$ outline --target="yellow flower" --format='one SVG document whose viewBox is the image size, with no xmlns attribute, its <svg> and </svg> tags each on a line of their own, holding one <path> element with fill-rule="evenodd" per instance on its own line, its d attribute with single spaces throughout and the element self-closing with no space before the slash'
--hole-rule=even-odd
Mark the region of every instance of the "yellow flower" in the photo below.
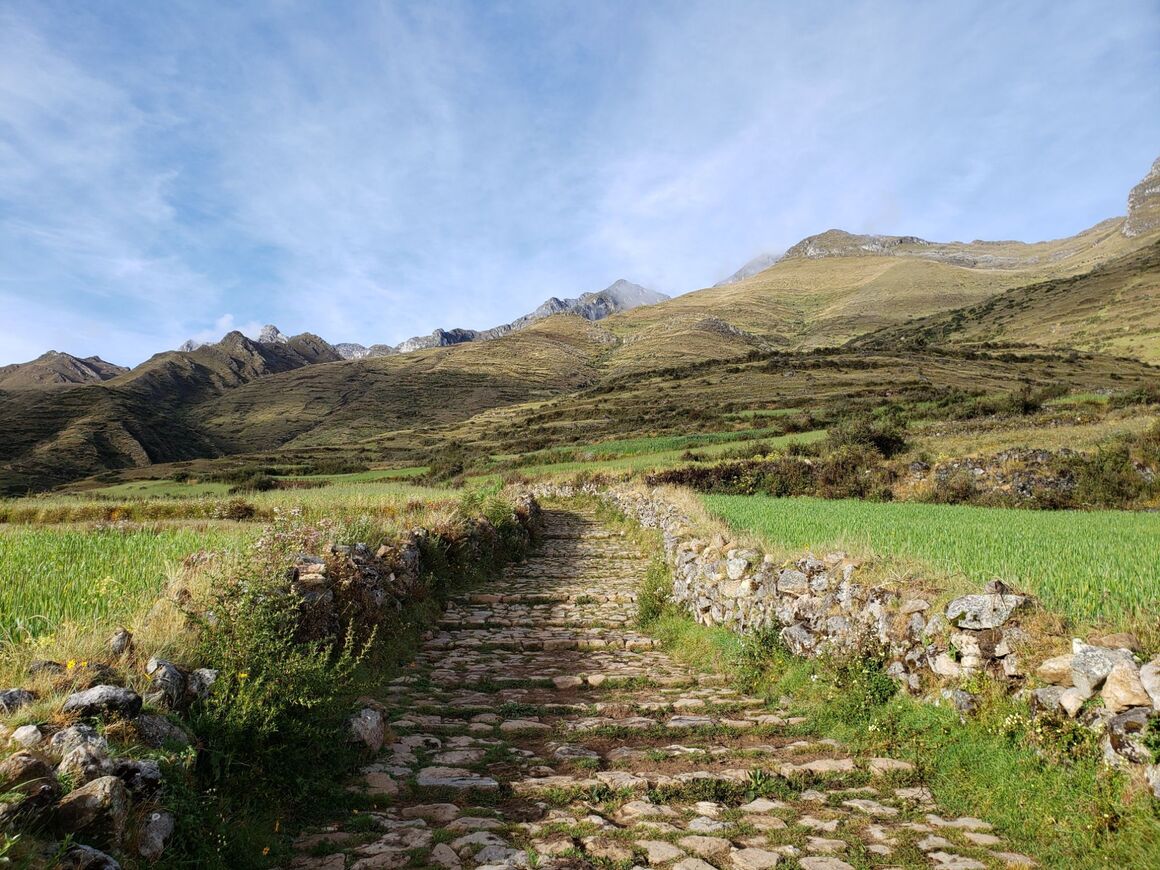
<svg viewBox="0 0 1160 870">
<path fill-rule="evenodd" d="M 66 669 L 73 670 L 76 666 L 76 661 L 71 659 L 66 662 Z"/>
<path fill-rule="evenodd" d="M 245 671 L 238 672 L 238 678 L 243 681 L 249 677 L 249 673 Z"/>
<path fill-rule="evenodd" d="M 267 846 L 262 849 L 262 855 L 264 856 L 268 855 L 270 851 L 270 847 Z"/>
<path fill-rule="evenodd" d="M 82 660 L 79 665 L 81 668 L 85 668 L 89 665 L 88 664 L 87 660 Z"/>
</svg>

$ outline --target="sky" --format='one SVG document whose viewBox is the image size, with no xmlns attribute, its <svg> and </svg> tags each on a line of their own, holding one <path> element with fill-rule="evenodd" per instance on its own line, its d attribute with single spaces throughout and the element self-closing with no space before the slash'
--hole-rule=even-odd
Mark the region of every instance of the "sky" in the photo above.
<svg viewBox="0 0 1160 870">
<path fill-rule="evenodd" d="M 1125 211 L 1126 194 L 1160 154 L 1160 0 L 1088 2 L 748 2 L 744 0 L 496 2 L 334 2 L 170 0 L 164 3 L 0 0 L 0 364 L 29 360 L 50 348 L 131 365 L 191 338 L 214 341 L 232 328 L 254 335 L 264 322 L 338 342 L 391 343 L 441 327 L 489 327 L 525 313 L 547 298 L 601 289 L 621 277 L 673 294 L 712 285 L 750 259 L 831 227 L 948 240 L 1059 238 Z"/>
</svg>

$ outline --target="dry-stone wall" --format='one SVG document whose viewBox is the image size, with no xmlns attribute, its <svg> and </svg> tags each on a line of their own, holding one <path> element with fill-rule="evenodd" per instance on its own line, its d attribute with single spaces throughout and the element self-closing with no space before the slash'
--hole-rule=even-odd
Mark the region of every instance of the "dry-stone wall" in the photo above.
<svg viewBox="0 0 1160 870">
<path fill-rule="evenodd" d="M 1071 654 L 1050 659 L 1032 668 L 1048 652 L 1048 640 L 1036 637 L 1024 624 L 1035 602 L 993 580 L 980 593 L 962 596 L 937 609 L 927 599 L 861 581 L 860 564 L 843 553 L 809 554 L 785 563 L 757 550 L 732 544 L 721 532 L 705 534 L 689 516 L 655 489 L 547 484 L 533 490 L 542 497 L 584 494 L 598 497 L 647 528 L 659 529 L 673 580 L 672 599 L 701 624 L 726 627 L 742 632 L 776 630 L 788 650 L 802 656 L 867 652 L 886 657 L 888 672 L 910 691 L 970 713 L 976 699 L 958 686 L 965 677 L 987 674 L 1026 696 L 1034 711 L 1076 717 L 1102 734 L 1105 757 L 1114 765 L 1139 765 L 1156 795 L 1160 798 L 1160 771 L 1144 741 L 1149 725 L 1160 729 L 1160 657 L 1142 666 L 1134 653 L 1135 639 L 1129 635 L 1111 635 L 1092 645 L 1075 639 Z M 1048 684 L 1045 688 L 1029 689 L 1031 682 Z M 1100 704 L 1084 704 L 1098 695 Z"/>
</svg>

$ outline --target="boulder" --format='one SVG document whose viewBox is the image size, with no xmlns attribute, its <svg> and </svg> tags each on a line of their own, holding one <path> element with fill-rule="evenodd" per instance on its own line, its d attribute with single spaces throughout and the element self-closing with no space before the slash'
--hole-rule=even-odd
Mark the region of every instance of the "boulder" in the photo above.
<svg viewBox="0 0 1160 870">
<path fill-rule="evenodd" d="M 1139 672 L 1134 664 L 1122 660 L 1115 663 L 1105 680 L 1101 693 L 1105 707 L 1115 713 L 1131 707 L 1151 706 L 1152 701 L 1141 680 Z"/>
<path fill-rule="evenodd" d="M 108 755 L 102 747 L 89 743 L 83 743 L 66 752 L 57 768 L 57 774 L 80 784 L 87 783 L 110 773 L 111 763 Z"/>
<path fill-rule="evenodd" d="M 781 640 L 792 654 L 800 656 L 809 656 L 817 646 L 817 640 L 804 625 L 798 623 L 785 627 L 779 634 Z"/>
<path fill-rule="evenodd" d="M 1049 686 L 1032 691 L 1030 701 L 1033 713 L 1051 713 L 1060 709 L 1060 700 L 1066 689 L 1060 686 Z"/>
<path fill-rule="evenodd" d="M 147 860 L 155 862 L 162 854 L 169 837 L 173 834 L 175 827 L 175 819 L 173 815 L 167 812 L 155 812 L 150 814 L 142 826 L 138 840 L 138 854 Z"/>
<path fill-rule="evenodd" d="M 1036 676 L 1050 684 L 1066 687 L 1071 685 L 1071 672 L 1073 655 L 1067 654 L 1046 659 L 1036 670 Z"/>
<path fill-rule="evenodd" d="M 758 848 L 745 848 L 733 852 L 730 857 L 733 867 L 737 870 L 768 870 L 778 865 L 780 858 L 778 853 Z"/>
<path fill-rule="evenodd" d="M 111 773 L 122 781 L 131 794 L 136 797 L 149 795 L 155 793 L 160 788 L 162 780 L 162 772 L 157 761 L 150 759 L 140 759 L 120 758 L 114 760 L 111 765 Z"/>
<path fill-rule="evenodd" d="M 1072 684 L 1088 697 L 1092 696 L 1103 684 L 1117 662 L 1124 662 L 1134 666 L 1132 654 L 1125 650 L 1115 650 L 1087 645 L 1080 641 L 1073 641 L 1073 654 L 1071 672 Z"/>
<path fill-rule="evenodd" d="M 91 839 L 102 845 L 119 845 L 124 836 L 130 801 L 129 794 L 121 780 L 113 776 L 103 776 L 69 793 L 61 799 L 56 812 L 56 825 L 62 834 L 74 834 L 83 833 L 86 839 Z"/>
<path fill-rule="evenodd" d="M 1102 636 L 1098 641 L 1098 645 L 1101 646 L 1116 649 L 1126 649 L 1133 652 L 1138 652 L 1140 649 L 1140 642 L 1138 638 L 1135 634 L 1128 632 L 1120 632 Z"/>
<path fill-rule="evenodd" d="M 176 665 L 169 661 L 153 657 L 147 662 L 145 670 L 152 678 L 149 690 L 145 696 L 145 700 L 152 705 L 165 709 L 176 710 L 184 706 L 186 691 L 186 676 Z"/>
<path fill-rule="evenodd" d="M 780 595 L 787 595 L 801 596 L 809 593 L 809 577 L 800 571 L 790 569 L 781 571 L 777 580 L 777 590 Z"/>
<path fill-rule="evenodd" d="M 153 714 L 143 714 L 134 719 L 132 723 L 143 743 L 152 748 L 164 748 L 168 746 L 185 747 L 191 745 L 191 740 L 187 732 L 164 716 Z"/>
<path fill-rule="evenodd" d="M 19 727 L 12 732 L 9 742 L 13 745 L 28 749 L 36 747 L 43 742 L 44 737 L 38 726 L 29 724 Z"/>
<path fill-rule="evenodd" d="M 115 656 L 121 656 L 133 651 L 133 634 L 123 627 L 119 627 L 110 638 L 108 642 L 108 647 L 111 654 Z"/>
<path fill-rule="evenodd" d="M 14 754 L 0 762 L 0 792 L 26 791 L 26 787 L 33 787 L 46 782 L 55 783 L 55 772 L 51 764 L 44 757 L 34 753 L 23 751 Z"/>
<path fill-rule="evenodd" d="M 1149 696 L 1154 710 L 1160 712 L 1160 658 L 1157 658 L 1141 667 L 1139 674 L 1142 685 Z"/>
<path fill-rule="evenodd" d="M 61 757 L 80 745 L 91 745 L 102 750 L 108 750 L 107 740 L 90 725 L 82 723 L 65 728 L 53 734 L 49 741 L 50 752 Z"/>
<path fill-rule="evenodd" d="M 20 688 L 12 688 L 0 691 L 0 714 L 11 714 L 35 701 L 37 696 L 33 692 Z"/>
<path fill-rule="evenodd" d="M 121 865 L 113 858 L 107 854 L 89 846 L 81 845 L 72 845 L 57 860 L 53 870 L 121 870 Z"/>
<path fill-rule="evenodd" d="M 218 670 L 207 668 L 198 668 L 186 675 L 186 703 L 190 704 L 203 700 L 208 697 L 219 675 Z"/>
<path fill-rule="evenodd" d="M 1152 761 L 1152 754 L 1144 742 L 1144 737 L 1148 729 L 1148 719 L 1151 712 L 1151 707 L 1136 707 L 1114 716 L 1107 724 L 1107 736 L 1114 751 L 1119 755 L 1136 764 L 1146 764 Z"/>
<path fill-rule="evenodd" d="M 352 742 L 361 743 L 372 753 L 377 753 L 382 747 L 385 736 L 385 720 L 382 712 L 370 707 L 366 707 L 354 714 L 349 721 L 350 738 Z"/>
<path fill-rule="evenodd" d="M 981 630 L 997 628 L 1003 625 L 1015 610 L 1024 604 L 1026 600 L 1024 596 L 1009 594 L 978 594 L 963 596 L 950 602 L 946 610 L 946 617 L 954 625 L 961 629 Z"/>
<path fill-rule="evenodd" d="M 948 678 L 956 678 L 960 676 L 962 671 L 961 667 L 958 662 L 947 653 L 942 651 L 930 661 L 930 668 L 936 675 Z"/>
<path fill-rule="evenodd" d="M 61 711 L 67 715 L 76 715 L 83 718 L 102 717 L 113 715 L 125 718 L 133 718 L 140 713 L 142 705 L 142 697 L 132 690 L 110 685 L 101 685 L 75 693 L 66 698 Z"/>
<path fill-rule="evenodd" d="M 56 676 L 65 673 L 66 669 L 63 664 L 55 661 L 39 659 L 34 659 L 29 665 L 26 672 L 30 676 L 37 676 L 43 674 L 50 676 Z"/>
<path fill-rule="evenodd" d="M 1063 691 L 1059 697 L 1059 704 L 1070 717 L 1074 718 L 1091 695 L 1078 687 L 1071 687 Z"/>
</svg>

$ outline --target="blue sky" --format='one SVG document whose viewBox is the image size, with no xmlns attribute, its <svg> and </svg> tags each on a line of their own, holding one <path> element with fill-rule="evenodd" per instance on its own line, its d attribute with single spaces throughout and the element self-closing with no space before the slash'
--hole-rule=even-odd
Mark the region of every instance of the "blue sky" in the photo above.
<svg viewBox="0 0 1160 870">
<path fill-rule="evenodd" d="M 674 294 L 713 284 L 759 252 L 780 250 L 827 227 L 951 239 L 1061 237 L 1125 211 L 1126 193 L 1160 153 L 1160 2 L 948 2 L 944 3 L 602 2 L 75 2 L 0 0 L 0 364 L 29 359 L 50 348 L 132 364 L 191 337 L 214 340 L 231 327 L 251 332 L 265 322 L 339 341 L 392 342 L 442 326 L 488 327 L 522 314 L 550 295 L 575 295 L 625 277 Z"/>
</svg>

